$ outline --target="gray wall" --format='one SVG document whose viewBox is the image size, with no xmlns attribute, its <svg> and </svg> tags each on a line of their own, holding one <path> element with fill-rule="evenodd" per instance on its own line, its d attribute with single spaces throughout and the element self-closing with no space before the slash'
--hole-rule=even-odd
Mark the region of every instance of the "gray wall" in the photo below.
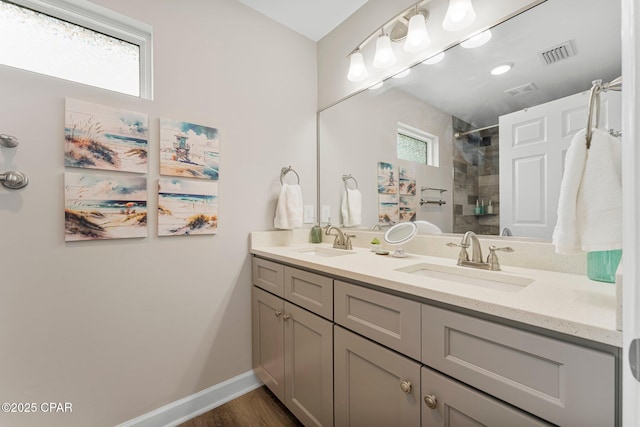
<svg viewBox="0 0 640 427">
<path fill-rule="evenodd" d="M 4 401 L 27 402 L 72 401 L 73 414 L 57 415 L 0 414 L 0 424 L 16 426 L 113 426 L 251 369 L 249 231 L 272 229 L 281 166 L 291 165 L 299 172 L 306 204 L 316 204 L 316 44 L 232 0 L 151 1 L 97 0 L 99 4 L 154 26 L 155 100 L 149 101 L 0 66 L 0 132 L 16 135 L 22 143 L 17 150 L 0 148 L 0 172 L 17 168 L 29 174 L 32 183 L 19 193 L 0 188 L 0 294 L 0 395 Z M 150 114 L 149 201 L 149 237 L 141 239 L 64 243 L 63 132 L 65 96 Z M 219 128 L 221 143 L 221 178 L 219 186 L 219 235 L 157 238 L 154 189 L 158 178 L 159 117 L 178 119 Z M 254 29 L 249 32 L 237 31 L 246 25 Z"/>
</svg>

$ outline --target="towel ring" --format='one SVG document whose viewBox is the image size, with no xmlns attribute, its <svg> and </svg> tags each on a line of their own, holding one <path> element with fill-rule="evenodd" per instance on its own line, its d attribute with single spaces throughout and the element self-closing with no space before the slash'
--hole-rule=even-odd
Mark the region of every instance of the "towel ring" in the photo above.
<svg viewBox="0 0 640 427">
<path fill-rule="evenodd" d="M 344 185 L 346 191 L 348 189 L 347 184 L 348 180 L 353 180 L 355 184 L 355 189 L 358 189 L 358 183 L 356 179 L 350 174 L 348 175 L 342 175 L 342 178 Z"/>
<path fill-rule="evenodd" d="M 280 180 L 281 184 L 284 184 L 283 180 L 284 176 L 290 172 L 293 172 L 295 175 L 297 179 L 297 184 L 301 183 L 300 182 L 300 178 L 297 172 L 290 166 L 288 167 L 284 167 L 281 169 Z"/>
<path fill-rule="evenodd" d="M 590 147 L 592 136 L 592 130 L 594 107 L 595 105 L 595 127 L 597 128 L 600 116 L 600 93 L 612 90 L 620 91 L 622 88 L 622 78 L 619 77 L 607 83 L 602 83 L 601 79 L 592 81 L 592 86 L 589 99 L 587 121 L 587 125 L 585 130 L 586 134 L 586 144 L 588 150 Z"/>
</svg>

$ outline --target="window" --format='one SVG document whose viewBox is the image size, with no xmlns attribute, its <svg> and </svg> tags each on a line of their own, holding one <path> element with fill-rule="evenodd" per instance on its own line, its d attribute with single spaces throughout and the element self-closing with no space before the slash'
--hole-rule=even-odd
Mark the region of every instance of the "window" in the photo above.
<svg viewBox="0 0 640 427">
<path fill-rule="evenodd" d="M 151 27 L 104 8 L 82 0 L 0 0 L 0 26 L 2 33 L 0 40 L 0 64 L 48 75 L 148 99 L 152 99 L 151 56 Z"/>
<path fill-rule="evenodd" d="M 398 123 L 397 138 L 397 153 L 398 159 L 405 160 L 427 165 L 438 166 L 438 137 L 421 130 L 402 123 Z"/>
</svg>

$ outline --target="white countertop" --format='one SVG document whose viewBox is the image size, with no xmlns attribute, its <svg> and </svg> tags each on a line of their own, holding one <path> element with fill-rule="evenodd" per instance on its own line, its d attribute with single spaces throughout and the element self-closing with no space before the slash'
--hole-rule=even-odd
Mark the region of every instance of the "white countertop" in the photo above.
<svg viewBox="0 0 640 427">
<path fill-rule="evenodd" d="M 468 270 L 470 275 L 488 273 L 481 270 L 456 266 L 456 259 L 414 254 L 409 253 L 406 258 L 377 255 L 366 248 L 355 248 L 347 255 L 323 257 L 301 252 L 312 247 L 331 248 L 331 244 L 290 244 L 280 245 L 276 242 L 269 244 L 262 239 L 252 239 L 252 254 L 356 281 L 364 282 L 391 290 L 448 304 L 550 330 L 618 347 L 622 347 L 622 333 L 616 329 L 616 285 L 593 281 L 582 275 L 502 265 L 502 272 L 489 272 L 490 274 L 520 276 L 533 279 L 532 283 L 515 291 L 495 290 L 471 284 L 460 283 L 403 272 L 396 270 L 422 263 L 459 269 L 463 275 Z"/>
</svg>

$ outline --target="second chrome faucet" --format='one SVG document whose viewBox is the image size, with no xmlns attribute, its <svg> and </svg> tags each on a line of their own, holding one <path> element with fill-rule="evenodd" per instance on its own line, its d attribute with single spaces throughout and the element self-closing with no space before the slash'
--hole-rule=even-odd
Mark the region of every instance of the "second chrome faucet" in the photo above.
<svg viewBox="0 0 640 427">
<path fill-rule="evenodd" d="M 335 236 L 333 247 L 339 249 L 352 250 L 352 245 L 351 238 L 356 236 L 352 234 L 344 233 L 337 227 L 328 225 L 325 230 L 325 235 L 333 235 Z M 334 234 L 330 232 L 335 229 L 336 233 Z"/>
</svg>

